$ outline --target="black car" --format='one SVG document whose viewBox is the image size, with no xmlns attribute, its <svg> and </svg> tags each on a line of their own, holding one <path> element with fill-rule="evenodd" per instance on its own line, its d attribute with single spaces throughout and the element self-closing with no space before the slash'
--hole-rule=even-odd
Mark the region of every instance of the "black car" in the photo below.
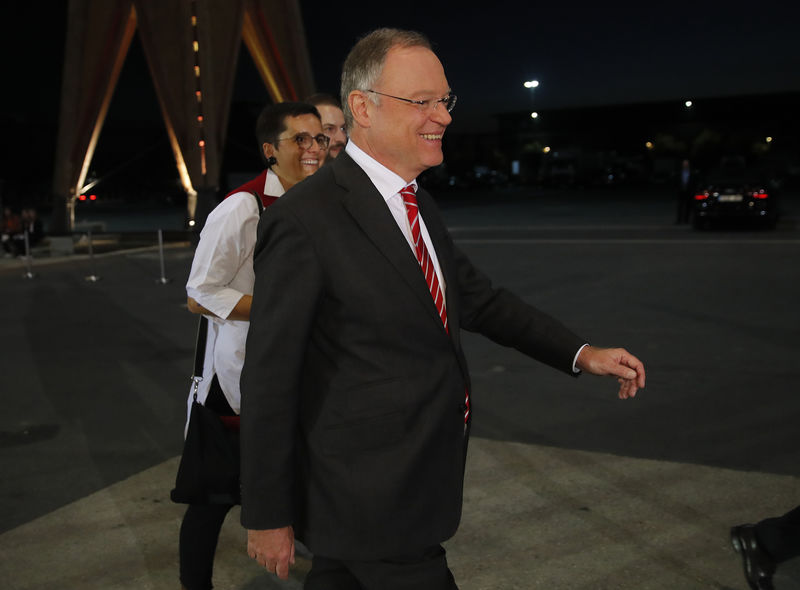
<svg viewBox="0 0 800 590">
<path fill-rule="evenodd" d="M 778 219 L 777 188 L 776 184 L 769 181 L 763 173 L 740 165 L 724 165 L 711 171 L 697 187 L 693 197 L 693 224 L 695 228 L 702 229 L 710 226 L 712 222 L 721 221 L 731 222 L 746 221 L 768 228 L 774 228 Z"/>
</svg>

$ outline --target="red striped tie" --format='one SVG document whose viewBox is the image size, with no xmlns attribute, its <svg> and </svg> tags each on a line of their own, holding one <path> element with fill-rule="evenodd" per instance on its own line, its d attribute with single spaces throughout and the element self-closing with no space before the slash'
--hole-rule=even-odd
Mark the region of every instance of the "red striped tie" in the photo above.
<svg viewBox="0 0 800 590">
<path fill-rule="evenodd" d="M 400 191 L 406 210 L 417 258 L 424 275 L 436 307 L 445 329 L 449 333 L 444 295 L 439 283 L 438 277 L 424 241 L 421 236 L 418 205 L 415 193 L 414 185 L 408 185 Z M 469 416 L 469 394 L 465 390 L 465 423 Z"/>
<path fill-rule="evenodd" d="M 406 210 L 417 257 L 441 320 L 446 330 L 448 329 L 446 308 L 443 294 L 436 271 L 421 234 L 419 220 L 418 206 L 413 185 L 409 185 L 400 191 Z"/>
</svg>

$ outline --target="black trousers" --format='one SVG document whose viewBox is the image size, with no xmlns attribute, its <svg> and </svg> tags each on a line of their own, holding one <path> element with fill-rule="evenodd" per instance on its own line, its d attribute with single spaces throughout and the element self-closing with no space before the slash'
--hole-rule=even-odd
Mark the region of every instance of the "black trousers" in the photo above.
<svg viewBox="0 0 800 590">
<path fill-rule="evenodd" d="M 447 565 L 444 548 L 438 545 L 412 555 L 376 561 L 363 561 L 335 560 L 315 555 L 304 585 L 304 590 L 459 590 Z"/>
<path fill-rule="evenodd" d="M 763 520 L 757 523 L 755 527 L 756 537 L 763 548 L 777 564 L 800 555 L 800 505 L 782 516 Z"/>
<path fill-rule="evenodd" d="M 188 505 L 181 525 L 179 543 L 180 582 L 188 590 L 212 590 L 213 563 L 218 541 L 219 533 L 225 518 L 232 505 L 211 504 L 203 505 Z"/>
<path fill-rule="evenodd" d="M 188 590 L 212 590 L 213 563 L 220 531 L 225 518 L 232 507 L 232 504 L 192 504 L 187 507 L 181 526 L 179 540 L 180 582 Z M 204 405 L 212 409 L 221 415 L 235 415 L 227 401 L 215 375 L 211 384 L 209 394 Z"/>
</svg>

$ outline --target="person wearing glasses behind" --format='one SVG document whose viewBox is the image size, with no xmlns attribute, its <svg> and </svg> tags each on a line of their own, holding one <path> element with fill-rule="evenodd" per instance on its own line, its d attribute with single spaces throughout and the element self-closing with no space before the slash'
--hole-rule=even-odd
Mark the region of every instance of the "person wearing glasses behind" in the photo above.
<svg viewBox="0 0 800 590">
<path fill-rule="evenodd" d="M 239 415 L 240 409 L 239 379 L 244 356 L 254 281 L 253 254 L 259 217 L 259 209 L 255 194 L 267 208 L 292 187 L 319 169 L 330 140 L 322 131 L 320 115 L 314 106 L 305 103 L 285 102 L 266 106 L 257 118 L 256 133 L 259 149 L 267 167 L 260 175 L 231 192 L 210 214 L 201 233 L 186 286 L 188 307 L 194 313 L 202 313 L 209 317 L 203 380 L 199 383 L 198 401 L 225 416 Z M 185 590 L 207 590 L 212 587 L 213 562 L 220 529 L 231 504 L 193 504 L 188 506 L 181 527 L 179 543 L 181 585 Z"/>
<path fill-rule="evenodd" d="M 441 64 L 424 35 L 407 31 L 380 28 L 358 41 L 344 62 L 341 93 L 350 139 L 343 153 L 274 204 L 261 220 L 254 261 L 255 285 L 242 377 L 241 461 L 242 523 L 248 531 L 248 554 L 269 571 L 286 580 L 295 552 L 295 533 L 314 555 L 304 583 L 305 590 L 451 590 L 457 587 L 440 544 L 456 532 L 461 514 L 466 449 L 473 417 L 472 390 L 460 336 L 463 329 L 479 333 L 573 376 L 581 371 L 618 377 L 618 397 L 629 400 L 645 383 L 645 369 L 638 359 L 621 348 L 597 348 L 507 290 L 496 287 L 456 246 L 430 194 L 415 185 L 420 172 L 443 162 L 442 143 L 456 101 Z"/>
<path fill-rule="evenodd" d="M 314 105 L 319 111 L 321 116 L 323 132 L 330 138 L 330 144 L 328 150 L 328 157 L 325 162 L 330 162 L 338 156 L 344 149 L 348 140 L 344 115 L 339 102 L 336 98 L 331 95 L 322 93 L 318 93 L 306 98 L 305 102 Z"/>
</svg>

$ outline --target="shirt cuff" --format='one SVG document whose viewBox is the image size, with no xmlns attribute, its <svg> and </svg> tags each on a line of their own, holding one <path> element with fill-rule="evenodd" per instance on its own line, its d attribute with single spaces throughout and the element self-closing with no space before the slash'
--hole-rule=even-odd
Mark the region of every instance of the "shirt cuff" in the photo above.
<svg viewBox="0 0 800 590">
<path fill-rule="evenodd" d="M 194 299 L 203 307 L 207 309 L 221 319 L 225 320 L 230 314 L 244 294 L 236 290 L 226 287 L 216 290 L 213 294 L 190 287 L 187 287 L 187 294 Z"/>
<path fill-rule="evenodd" d="M 578 358 L 582 350 L 590 344 L 586 343 L 579 348 L 573 360 L 572 369 L 573 373 L 577 374 L 581 372 L 576 366 Z"/>
</svg>

